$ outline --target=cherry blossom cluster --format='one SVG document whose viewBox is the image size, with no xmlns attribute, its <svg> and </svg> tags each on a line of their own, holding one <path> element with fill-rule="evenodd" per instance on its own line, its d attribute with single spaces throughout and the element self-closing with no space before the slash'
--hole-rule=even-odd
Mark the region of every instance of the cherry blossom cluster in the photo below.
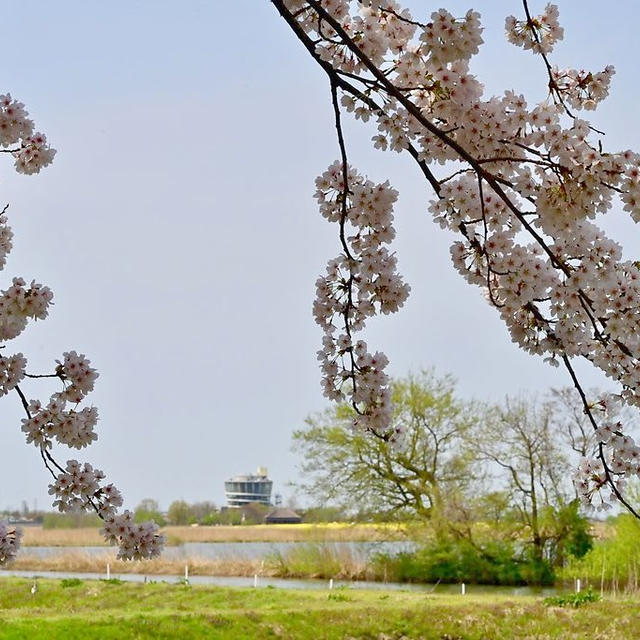
<svg viewBox="0 0 640 640">
<path fill-rule="evenodd" d="M 612 492 L 612 484 L 621 496 L 624 492 L 627 479 L 636 476 L 640 476 L 640 449 L 633 437 L 624 433 L 623 421 L 620 416 L 623 406 L 619 396 L 607 394 L 592 406 L 592 415 L 599 414 L 599 424 L 595 430 L 596 440 L 598 444 L 599 457 L 582 458 L 573 478 L 579 496 L 585 507 L 594 507 L 601 511 L 610 509 L 616 500 L 615 492 Z"/>
<path fill-rule="evenodd" d="M 17 337 L 26 327 L 29 319 L 37 320 L 46 318 L 48 314 L 48 309 L 53 297 L 51 290 L 47 287 L 34 281 L 28 286 L 23 278 L 15 277 L 12 281 L 12 286 L 5 290 L 0 292 L 0 341 L 6 341 Z"/>
<path fill-rule="evenodd" d="M 98 438 L 94 430 L 98 420 L 98 412 L 96 407 L 86 407 L 79 411 L 72 409 L 66 410 L 66 402 L 58 397 L 63 394 L 54 394 L 44 408 L 38 400 L 33 400 L 28 404 L 29 416 L 22 419 L 22 430 L 26 435 L 27 443 L 31 443 L 40 448 L 51 448 L 53 439 L 70 447 L 80 449 L 89 445 Z"/>
<path fill-rule="evenodd" d="M 421 47 L 419 53 L 424 56 L 428 56 L 433 67 L 443 67 L 449 63 L 466 59 L 479 52 L 479 47 L 483 42 L 481 35 L 482 30 L 480 22 L 480 14 L 474 11 L 468 11 L 463 19 L 458 20 L 444 8 L 431 14 L 431 20 L 425 27 L 420 35 Z M 401 52 L 405 48 L 398 47 Z"/>
<path fill-rule="evenodd" d="M 512 16 L 506 17 L 505 26 L 508 40 L 515 45 L 541 53 L 550 53 L 557 42 L 563 39 L 564 31 L 558 22 L 559 14 L 557 6 L 552 4 L 547 4 L 543 13 L 539 16 L 529 19 L 519 20 Z"/>
<path fill-rule="evenodd" d="M 165 540 L 165 536 L 157 534 L 157 528 L 153 522 L 147 522 L 138 524 L 133 521 L 133 514 L 126 509 L 121 515 L 108 515 L 104 520 L 104 525 L 101 531 L 108 542 L 119 546 L 117 558 L 127 560 L 139 560 L 154 557 L 161 553 Z"/>
<path fill-rule="evenodd" d="M 397 311 L 408 297 L 410 288 L 396 272 L 396 259 L 385 246 L 395 238 L 392 210 L 398 194 L 387 182 L 376 185 L 340 162 L 335 162 L 316 181 L 316 196 L 322 216 L 340 225 L 344 253 L 328 263 L 326 274 L 317 280 L 313 310 L 316 321 L 324 330 L 323 347 L 318 353 L 323 373 L 323 388 L 326 396 L 335 401 L 348 401 L 356 411 L 355 427 L 371 431 L 393 442 L 399 441 L 399 433 L 390 428 L 392 408 L 390 398 L 389 378 L 384 371 L 388 363 L 386 356 L 381 352 L 370 353 L 364 341 L 354 339 L 353 334 L 363 329 L 367 319 L 379 313 L 387 314 Z"/>
<path fill-rule="evenodd" d="M 8 221 L 7 217 L 3 212 L 0 216 L 0 269 L 3 269 L 6 263 L 6 258 L 12 248 L 13 232 L 7 223 Z"/>
<path fill-rule="evenodd" d="M 561 70 L 556 67 L 551 71 L 555 89 L 562 94 L 565 101 L 572 107 L 576 109 L 595 110 L 598 103 L 608 97 L 611 80 L 615 72 L 614 66 L 609 65 L 601 72 L 593 73 L 582 70 L 568 69 Z"/>
<path fill-rule="evenodd" d="M 104 473 L 87 463 L 81 464 L 74 460 L 69 460 L 64 470 L 49 487 L 49 493 L 56 498 L 53 505 L 63 512 L 72 511 L 95 510 L 105 523 L 101 531 L 108 543 L 119 546 L 118 558 L 129 560 L 137 560 L 151 558 L 160 554 L 166 540 L 164 535 L 158 533 L 158 526 L 152 521 L 138 524 L 133 522 L 133 514 L 126 509 L 121 515 L 116 512 L 123 502 L 120 492 L 111 484 L 105 484 L 101 482 L 105 477 Z"/>
<path fill-rule="evenodd" d="M 63 353 L 63 362 L 58 361 L 58 365 L 56 369 L 56 374 L 64 381 L 70 382 L 65 388 L 61 395 L 64 399 L 74 403 L 79 403 L 89 392 L 93 391 L 95 381 L 99 375 L 94 368 L 90 367 L 90 361 L 82 354 L 78 354 L 74 351 Z"/>
<path fill-rule="evenodd" d="M 7 147 L 18 143 L 23 139 L 30 137 L 34 132 L 34 124 L 32 120 L 28 118 L 28 113 L 25 108 L 24 104 L 12 98 L 10 94 L 0 95 L 0 145 Z"/>
<path fill-rule="evenodd" d="M 20 547 L 20 542 L 22 535 L 21 530 L 12 526 L 5 520 L 0 521 L 0 566 L 7 564 L 14 559 Z"/>
<path fill-rule="evenodd" d="M 111 484 L 104 482 L 104 472 L 71 459 L 63 468 L 52 455 L 54 442 L 79 450 L 96 440 L 97 408 L 90 406 L 82 408 L 78 406 L 93 389 L 98 374 L 84 355 L 69 350 L 58 362 L 54 373 L 33 375 L 27 372 L 27 361 L 23 354 L 0 355 L 0 397 L 14 390 L 18 394 L 26 416 L 21 423 L 28 443 L 32 443 L 39 449 L 42 460 L 54 479 L 48 492 L 55 497 L 53 505 L 61 511 L 91 510 L 96 512 L 111 527 L 114 521 L 125 524 L 130 518 L 129 511 L 118 517 L 117 510 L 123 503 L 120 492 Z M 56 152 L 48 146 L 45 135 L 35 132 L 23 104 L 13 100 L 9 94 L 0 97 L 0 145 L 15 157 L 15 168 L 19 173 L 32 174 L 51 163 Z M 24 279 L 16 277 L 9 288 L 0 292 L 0 342 L 4 343 L 17 337 L 26 327 L 29 320 L 41 320 L 47 317 L 53 296 L 49 288 L 32 280 L 29 286 Z M 164 544 L 164 536 L 158 533 L 158 526 L 152 521 L 141 525 L 128 525 L 121 532 L 110 530 L 105 533 L 108 541 L 120 545 L 119 556 L 123 558 L 148 558 L 159 554 Z M 62 383 L 62 390 L 53 393 L 46 404 L 38 400 L 28 400 L 21 387 L 23 382 L 35 378 L 52 378 Z M 19 550 L 21 532 L 0 521 L 0 565 L 10 561 Z M 12 248 L 12 232 L 7 222 L 6 207 L 0 213 L 0 269 L 4 268 L 7 256 Z"/>
<path fill-rule="evenodd" d="M 481 288 L 488 302 L 498 310 L 515 344 L 555 365 L 564 364 L 577 385 L 572 359 L 586 359 L 620 385 L 620 396 L 627 404 L 640 407 L 640 263 L 623 259 L 621 247 L 598 226 L 598 218 L 620 204 L 633 220 L 640 221 L 640 155 L 630 150 L 605 151 L 597 129 L 569 109 L 593 110 L 608 94 L 614 69 L 609 65 L 600 73 L 557 69 L 546 58 L 563 34 L 556 5 L 548 4 L 541 15 L 532 17 L 524 0 L 525 18 L 506 18 L 507 39 L 543 57 L 549 98 L 541 104 L 529 105 L 525 97 L 512 91 L 486 98 L 482 84 L 470 71 L 469 62 L 482 42 L 479 15 L 472 11 L 458 19 L 442 8 L 423 23 L 393 1 L 320 0 L 271 0 L 343 94 L 340 103 L 359 120 L 376 122 L 375 148 L 410 152 L 437 195 L 429 208 L 436 222 L 459 236 L 450 249 L 454 266 L 469 282 Z M 354 272 L 346 251 L 319 282 L 316 316 L 325 328 L 331 325 L 359 272 Z M 610 441 L 602 442 L 598 458 L 606 485 L 620 501 L 622 477 L 637 473 L 634 444 L 620 428 Z M 357 359 L 350 333 L 334 339 L 328 331 L 320 357 L 327 380 L 349 380 L 336 356 Z M 321 201 L 334 221 L 344 220 L 349 209 L 341 208 L 340 168 L 335 166 L 332 207 Z M 341 400 L 341 385 L 325 383 L 327 396 Z M 589 473 L 596 473 L 597 463 L 590 461 Z M 384 406 L 387 398 L 382 391 L 378 401 Z"/>
<path fill-rule="evenodd" d="M 122 506 L 122 498 L 120 492 L 111 484 L 101 486 L 101 480 L 105 479 L 105 474 L 98 469 L 94 469 L 89 463 L 82 464 L 75 460 L 68 460 L 65 469 L 58 474 L 54 482 L 49 485 L 49 494 L 55 496 L 53 504 L 60 512 L 81 511 L 93 509 L 103 517 L 113 514 L 118 506 Z"/>
<path fill-rule="evenodd" d="M 25 109 L 24 104 L 12 99 L 10 94 L 0 95 L 0 145 L 6 148 L 18 144 L 19 146 L 11 150 L 15 159 L 15 168 L 18 173 L 31 174 L 39 172 L 41 168 L 47 166 L 53 161 L 56 151 L 48 145 L 45 134 L 34 132 L 34 122 L 28 118 L 28 113 Z"/>
<path fill-rule="evenodd" d="M 5 395 L 15 388 L 17 384 L 21 382 L 25 376 L 26 368 L 26 360 L 23 354 L 19 353 L 11 356 L 0 356 L 0 396 Z"/>
<path fill-rule="evenodd" d="M 41 133 L 37 133 L 24 139 L 22 143 L 22 147 L 13 153 L 15 160 L 15 168 L 17 172 L 29 175 L 37 173 L 44 167 L 48 166 L 53 161 L 56 151 L 48 146 L 45 135 Z"/>
</svg>

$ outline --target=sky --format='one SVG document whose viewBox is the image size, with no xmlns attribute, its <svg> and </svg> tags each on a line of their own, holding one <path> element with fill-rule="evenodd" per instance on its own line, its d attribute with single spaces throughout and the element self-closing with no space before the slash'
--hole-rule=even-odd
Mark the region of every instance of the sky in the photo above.
<svg viewBox="0 0 640 640">
<path fill-rule="evenodd" d="M 14 248 L 0 281 L 4 289 L 15 274 L 50 285 L 55 295 L 50 317 L 31 326 L 6 349 L 26 354 L 30 372 L 47 373 L 65 350 L 84 352 L 101 374 L 91 400 L 100 410 L 99 441 L 83 451 L 56 449 L 58 459 L 76 458 L 99 466 L 123 493 L 129 509 L 145 498 L 156 498 L 164 509 L 174 500 L 224 502 L 224 479 L 265 465 L 283 498 L 296 497 L 297 457 L 291 450 L 291 435 L 311 413 L 324 409 L 316 358 L 322 335 L 311 315 L 315 279 L 339 250 L 336 230 L 319 216 L 313 200 L 314 180 L 337 156 L 327 81 L 267 0 L 64 2 L 27 1 L 7 3 L 3 12 L 3 91 L 21 100 L 58 152 L 54 164 L 31 178 L 14 174 L 9 157 L 3 157 L 0 201 L 9 203 L 9 220 L 15 234 Z M 410 158 L 373 150 L 369 141 L 375 131 L 361 123 L 346 124 L 350 161 L 375 181 L 388 179 L 401 193 L 395 209 L 399 269 L 412 288 L 412 296 L 398 315 L 371 320 L 364 336 L 370 345 L 387 353 L 394 377 L 428 368 L 457 377 L 460 397 L 499 402 L 508 394 L 537 393 L 570 383 L 565 374 L 517 350 L 494 310 L 453 271 L 448 253 L 452 238 L 433 224 L 427 211 L 430 192 Z M 620 0 L 610 12 L 597 0 L 558 1 L 565 38 L 551 57 L 558 65 L 600 70 L 608 63 L 616 66 L 611 96 L 590 119 L 607 133 L 604 144 L 613 150 L 640 147 L 636 113 L 640 93 L 636 66 L 640 45 L 634 34 L 640 11 L 633 0 Z M 493 0 L 472 5 L 483 14 L 485 44 L 472 67 L 490 95 L 512 88 L 534 101 L 545 99 L 546 80 L 541 60 L 506 43 L 503 33 L 505 15 L 522 11 L 515 0 Z M 2 447 L 0 507 L 50 507 L 47 476 L 35 447 L 25 445 L 18 399 L 13 394 L 0 400 Z M 604 223 L 630 257 L 640 254 L 637 229 L 614 210 Z M 23 384 L 29 398 L 46 398 L 57 387 L 40 380 Z M 420 20 L 441 5 L 416 0 L 406 4 Z M 598 375 L 581 366 L 587 386 L 604 384 Z M 456 0 L 445 5 L 460 16 L 470 5 Z M 530 2 L 535 12 L 545 3 Z"/>
</svg>

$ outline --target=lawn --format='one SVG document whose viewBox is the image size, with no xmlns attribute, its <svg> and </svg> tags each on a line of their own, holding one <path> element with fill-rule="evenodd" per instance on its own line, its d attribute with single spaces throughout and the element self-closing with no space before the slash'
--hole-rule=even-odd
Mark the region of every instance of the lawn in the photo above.
<svg viewBox="0 0 640 640">
<path fill-rule="evenodd" d="M 162 583 L 130 584 L 114 581 L 38 580 L 35 594 L 31 593 L 33 580 L 2 578 L 0 582 L 0 638 L 99 639 L 144 638 L 221 638 L 255 640 L 262 638 L 395 640 L 414 638 L 445 640 L 535 638 L 625 640 L 640 639 L 640 613 L 637 599 L 618 599 L 592 603 L 576 609 L 545 606 L 541 599 L 531 597 L 451 596 L 397 592 L 343 590 L 325 591 L 294 591 L 266 588 L 237 589 Z"/>
</svg>

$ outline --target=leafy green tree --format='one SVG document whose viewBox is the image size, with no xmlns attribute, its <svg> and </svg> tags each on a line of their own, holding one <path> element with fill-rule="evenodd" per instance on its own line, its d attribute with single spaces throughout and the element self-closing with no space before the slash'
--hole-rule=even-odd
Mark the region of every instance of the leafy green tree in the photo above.
<svg viewBox="0 0 640 640">
<path fill-rule="evenodd" d="M 350 429 L 353 413 L 350 407 L 343 405 L 309 417 L 304 428 L 293 432 L 293 449 L 303 456 L 300 466 L 302 481 L 297 486 L 319 505 L 338 505 L 352 512 L 365 511 L 383 513 L 386 517 L 401 516 L 426 518 L 438 523 L 443 516 L 450 496 L 467 489 L 471 476 L 472 453 L 465 444 L 467 433 L 479 417 L 475 405 L 456 399 L 454 381 L 450 376 L 436 377 L 431 371 L 394 381 L 392 395 L 395 411 L 393 424 L 406 432 L 406 445 L 401 448 L 394 448 L 382 439 Z"/>
<path fill-rule="evenodd" d="M 183 500 L 177 500 L 172 502 L 168 509 L 167 516 L 168 523 L 174 525 L 186 525 L 191 522 L 192 514 L 189 504 Z"/>
<path fill-rule="evenodd" d="M 136 508 L 134 514 L 134 522 L 141 523 L 149 520 L 153 520 L 160 526 L 165 526 L 166 521 L 160 509 L 158 502 L 153 499 L 148 498 L 142 500 L 140 504 Z"/>
</svg>

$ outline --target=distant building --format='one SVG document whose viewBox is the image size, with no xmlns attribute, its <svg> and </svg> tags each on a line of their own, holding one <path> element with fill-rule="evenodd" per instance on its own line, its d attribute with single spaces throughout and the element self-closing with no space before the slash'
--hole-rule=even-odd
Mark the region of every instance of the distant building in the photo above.
<svg viewBox="0 0 640 640">
<path fill-rule="evenodd" d="M 267 469 L 263 467 L 259 467 L 255 475 L 241 475 L 233 477 L 225 482 L 225 489 L 227 504 L 230 507 L 241 507 L 250 503 L 258 503 L 267 505 L 271 505 L 271 494 L 273 482 L 267 477 Z"/>
<path fill-rule="evenodd" d="M 301 522 L 301 517 L 296 513 L 290 509 L 281 507 L 277 507 L 266 515 L 264 520 L 266 524 L 297 524 Z"/>
</svg>

